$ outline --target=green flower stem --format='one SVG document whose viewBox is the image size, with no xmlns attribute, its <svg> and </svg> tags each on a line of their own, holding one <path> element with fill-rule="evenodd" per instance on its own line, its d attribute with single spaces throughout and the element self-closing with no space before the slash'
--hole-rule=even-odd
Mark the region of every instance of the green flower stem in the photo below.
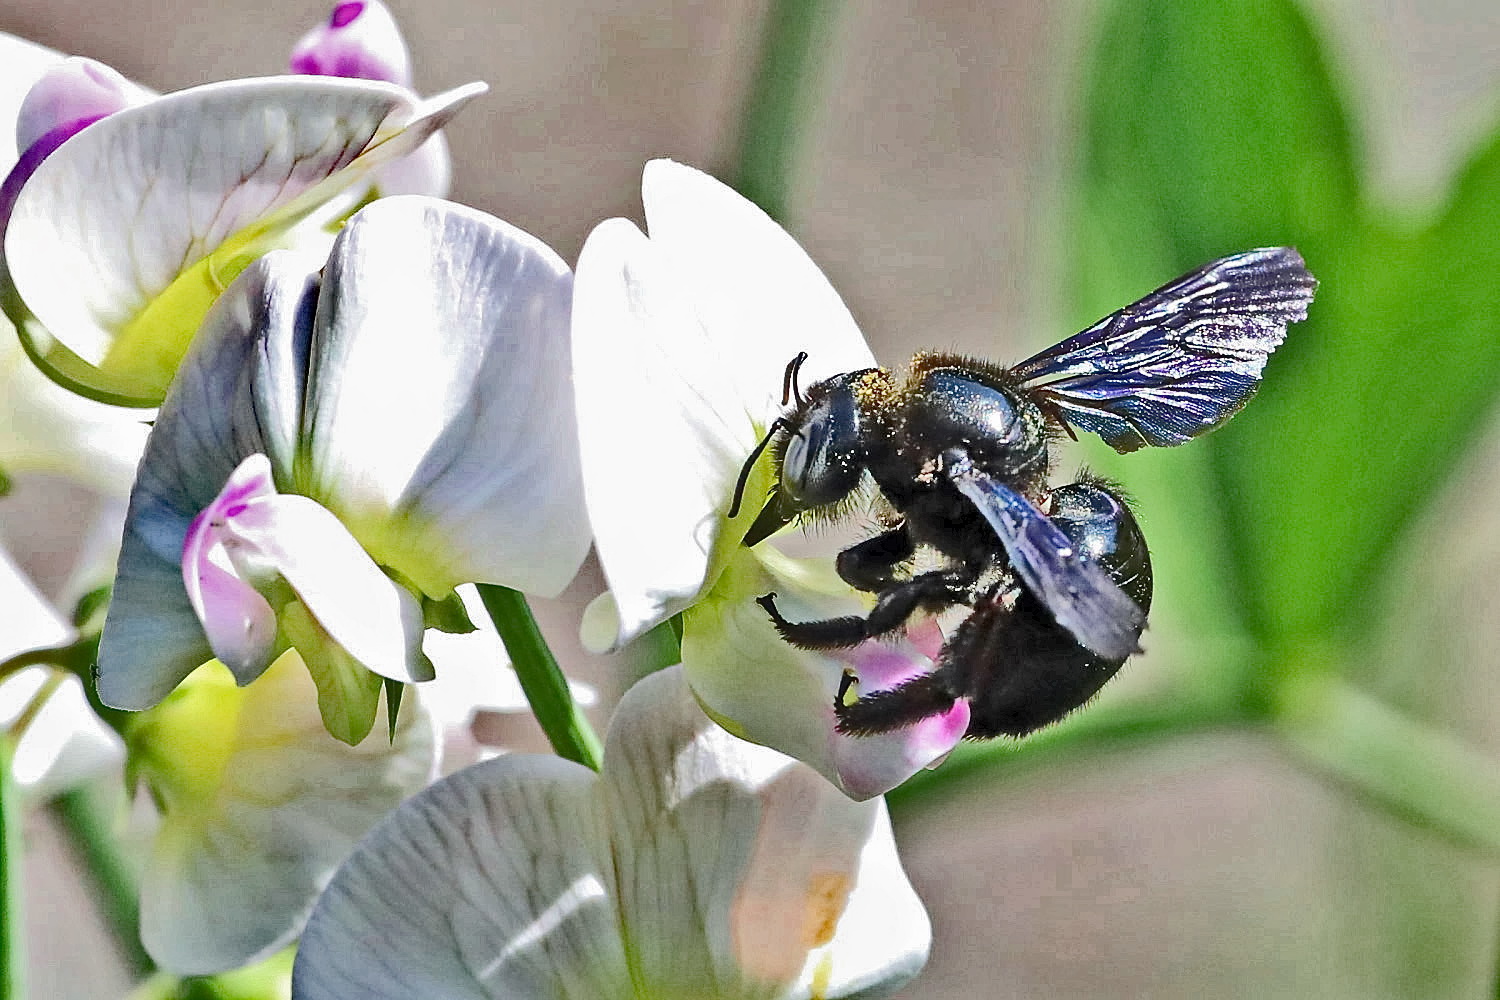
<svg viewBox="0 0 1500 1000">
<path fill-rule="evenodd" d="M 734 174 L 734 186 L 779 222 L 786 220 L 791 170 L 807 122 L 821 57 L 830 50 L 830 37 L 839 5 L 837 0 L 773 0 L 766 17 L 759 61 L 743 110 Z"/>
<path fill-rule="evenodd" d="M 0 996 L 10 1000 L 21 1000 L 25 995 L 25 952 L 22 873 L 23 861 L 21 830 L 22 815 L 12 774 L 11 763 L 13 748 L 8 736 L 0 733 Z"/>
<path fill-rule="evenodd" d="M 1282 708 L 1275 723 L 1292 748 L 1312 764 L 1384 809 L 1465 846 L 1500 854 L 1500 771 L 1491 757 L 1475 752 L 1450 736 L 1401 713 L 1338 677 L 1323 675 L 1288 681 L 1283 689 Z"/>
<path fill-rule="evenodd" d="M 54 812 L 68 836 L 94 886 L 94 897 L 131 972 L 138 978 L 146 977 L 156 969 L 140 942 L 138 890 L 135 877 L 94 797 L 86 787 L 76 787 L 59 796 L 53 805 Z"/>
<path fill-rule="evenodd" d="M 566 679 L 538 627 L 524 596 L 515 590 L 501 586 L 480 584 L 477 589 L 510 657 L 525 694 L 539 723 L 560 756 L 599 771 L 603 746 L 572 698 Z"/>
</svg>

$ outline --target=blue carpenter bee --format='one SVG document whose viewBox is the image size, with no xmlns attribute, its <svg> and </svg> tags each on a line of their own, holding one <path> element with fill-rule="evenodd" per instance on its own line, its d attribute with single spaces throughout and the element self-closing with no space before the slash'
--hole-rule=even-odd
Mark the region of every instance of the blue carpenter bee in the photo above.
<svg viewBox="0 0 1500 1000">
<path fill-rule="evenodd" d="M 969 699 L 971 739 L 1024 734 L 1056 721 L 1091 698 L 1138 647 L 1153 593 L 1148 545 L 1119 487 L 1090 475 L 1058 488 L 1049 485 L 1051 441 L 1075 428 L 1098 434 L 1119 452 L 1180 444 L 1222 425 L 1255 394 L 1267 357 L 1283 341 L 1288 324 L 1304 319 L 1317 284 L 1294 249 L 1273 247 L 1226 257 L 1192 272 L 1011 368 L 953 355 L 918 354 L 902 376 L 878 367 L 835 376 L 801 390 L 796 381 L 802 354 L 787 367 L 783 402 L 789 406 L 744 465 L 730 516 L 737 512 L 752 466 L 770 445 L 776 474 L 771 494 L 744 541 L 752 546 L 800 515 L 842 511 L 869 476 L 888 508 L 887 530 L 839 553 L 836 569 L 848 585 L 877 595 L 870 614 L 801 623 L 785 620 L 770 593 L 758 600 L 786 642 L 808 649 L 843 648 L 898 631 L 913 614 L 964 606 L 973 610 L 949 637 L 933 670 L 894 688 L 858 697 L 857 678 L 847 676 L 834 705 L 840 731 L 863 736 L 905 727 Z M 912 572 L 918 551 L 936 554 L 939 567 Z"/>
</svg>

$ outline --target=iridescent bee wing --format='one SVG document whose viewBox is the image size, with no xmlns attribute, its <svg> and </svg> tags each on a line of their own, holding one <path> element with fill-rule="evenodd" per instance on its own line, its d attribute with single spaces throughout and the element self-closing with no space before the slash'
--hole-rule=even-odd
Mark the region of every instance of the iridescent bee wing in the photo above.
<svg viewBox="0 0 1500 1000">
<path fill-rule="evenodd" d="M 1253 250 L 1218 260 L 1166 285 L 1072 337 L 1009 369 L 1037 403 L 1075 428 L 1097 433 L 1120 453 L 1146 446 L 1174 446 L 1219 427 L 1237 412 L 1257 390 L 1267 357 L 1283 342 L 1288 324 L 1304 319 L 1317 284 L 1296 250 L 1284 247 Z"/>
<path fill-rule="evenodd" d="M 960 449 L 951 449 L 943 455 L 943 472 L 959 491 L 970 500 L 996 532 L 1020 580 L 1082 646 L 1107 659 L 1121 660 L 1139 650 L 1139 639 L 1145 624 L 1145 612 L 1084 552 L 1079 549 L 1057 525 L 1023 495 L 974 468 L 968 456 Z"/>
</svg>

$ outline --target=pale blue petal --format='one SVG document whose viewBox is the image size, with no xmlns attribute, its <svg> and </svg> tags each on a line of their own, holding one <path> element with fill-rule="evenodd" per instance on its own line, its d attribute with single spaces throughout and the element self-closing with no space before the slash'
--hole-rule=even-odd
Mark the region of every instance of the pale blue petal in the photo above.
<svg viewBox="0 0 1500 1000">
<path fill-rule="evenodd" d="M 635 997 L 620 938 L 611 887 L 609 850 L 593 803 L 596 778 L 588 769 L 556 757 L 515 756 L 501 758 L 463 770 L 413 797 L 367 837 L 335 877 L 314 912 L 300 944 L 294 972 L 293 995 L 301 1000 L 530 1000 L 628 1000 Z"/>
<path fill-rule="evenodd" d="M 568 333 L 571 273 L 561 259 L 538 240 L 482 212 L 430 198 L 399 197 L 379 200 L 361 211 L 342 232 L 328 265 L 319 304 L 305 427 L 309 473 L 301 489 L 338 513 L 379 561 L 400 570 L 436 597 L 462 581 L 491 582 L 542 595 L 554 595 L 573 578 L 589 544 L 577 451 Z"/>
<path fill-rule="evenodd" d="M 394 741 L 383 734 L 350 748 L 324 732 L 308 670 L 294 654 L 289 654 L 253 684 L 227 693 L 240 699 L 231 732 L 220 736 L 229 745 L 223 776 L 209 801 L 187 803 L 163 816 L 141 884 L 141 933 L 148 952 L 166 969 L 183 974 L 207 974 L 240 967 L 286 946 L 300 931 L 321 890 L 361 836 L 433 776 L 436 751 L 432 724 L 417 705 L 404 705 Z"/>
<path fill-rule="evenodd" d="M 212 654 L 182 581 L 183 545 L 193 518 L 212 503 L 238 464 L 250 454 L 267 453 L 276 467 L 280 456 L 287 460 L 294 437 L 299 373 L 303 369 L 316 278 L 304 260 L 291 253 L 277 253 L 257 261 L 228 289 L 210 313 L 163 405 L 146 447 L 127 514 L 116 581 L 100 647 L 98 676 L 99 696 L 111 706 L 134 710 L 152 706 Z"/>
</svg>

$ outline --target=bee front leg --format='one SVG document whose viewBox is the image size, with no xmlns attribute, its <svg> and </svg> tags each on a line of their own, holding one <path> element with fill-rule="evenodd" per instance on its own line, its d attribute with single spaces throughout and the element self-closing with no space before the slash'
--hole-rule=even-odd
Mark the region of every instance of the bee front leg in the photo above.
<svg viewBox="0 0 1500 1000">
<path fill-rule="evenodd" d="M 756 600 L 767 613 L 781 637 L 794 646 L 810 649 L 825 649 L 851 647 L 868 639 L 888 634 L 904 626 L 913 613 L 920 609 L 934 612 L 969 602 L 974 582 L 973 574 L 965 570 L 940 570 L 919 575 L 908 581 L 892 584 L 880 592 L 875 605 L 868 616 L 851 616 L 796 623 L 786 620 L 776 607 L 773 594 L 764 595 Z"/>
</svg>

